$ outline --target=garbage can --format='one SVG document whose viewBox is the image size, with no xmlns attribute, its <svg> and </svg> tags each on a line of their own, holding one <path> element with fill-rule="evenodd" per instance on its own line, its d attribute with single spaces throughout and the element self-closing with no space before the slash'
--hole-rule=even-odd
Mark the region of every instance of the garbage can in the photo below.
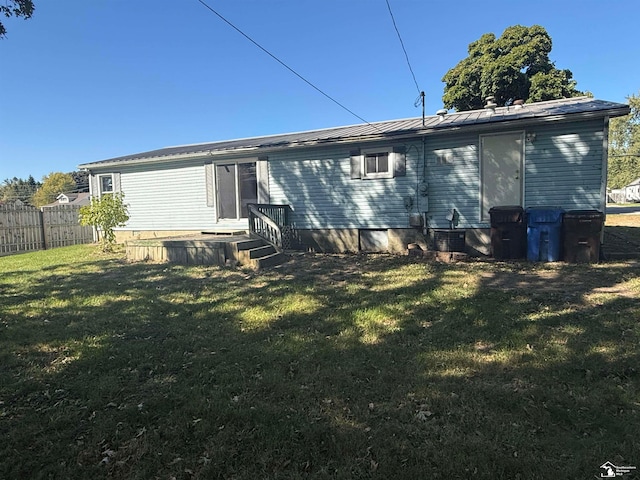
<svg viewBox="0 0 640 480">
<path fill-rule="evenodd" d="M 527 259 L 530 261 L 559 261 L 561 257 L 562 222 L 564 209 L 556 207 L 534 207 L 526 209 L 527 219 Z"/>
<path fill-rule="evenodd" d="M 563 229 L 564 243 L 563 241 L 564 253 L 564 258 L 567 262 L 580 263 L 587 263 L 598 262 L 600 255 L 600 238 L 604 222 L 604 214 L 596 210 L 573 210 L 564 213 Z"/>
<path fill-rule="evenodd" d="M 491 250 L 492 256 L 496 259 L 519 259 L 525 257 L 526 249 L 526 227 L 524 209 L 519 206 L 496 206 L 489 210 L 491 225 Z"/>
</svg>

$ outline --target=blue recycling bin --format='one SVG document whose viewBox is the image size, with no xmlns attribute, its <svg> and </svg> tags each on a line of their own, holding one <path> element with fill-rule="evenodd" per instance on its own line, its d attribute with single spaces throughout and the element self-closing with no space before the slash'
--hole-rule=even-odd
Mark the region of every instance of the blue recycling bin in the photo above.
<svg viewBox="0 0 640 480">
<path fill-rule="evenodd" d="M 558 207 L 535 207 L 527 209 L 527 259 L 533 262 L 544 261 L 542 262 L 561 260 L 562 232 L 562 225 L 564 210 Z"/>
</svg>

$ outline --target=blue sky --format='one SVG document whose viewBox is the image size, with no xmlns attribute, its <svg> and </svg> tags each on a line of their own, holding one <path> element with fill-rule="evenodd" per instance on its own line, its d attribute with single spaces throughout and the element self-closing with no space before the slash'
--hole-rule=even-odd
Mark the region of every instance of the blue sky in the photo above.
<svg viewBox="0 0 640 480">
<path fill-rule="evenodd" d="M 75 170 L 78 164 L 169 146 L 357 124 L 361 121 L 307 85 L 194 0 L 37 0 L 33 19 L 2 19 L 9 35 L 0 42 L 0 179 L 33 175 L 37 181 L 50 172 Z M 640 3 L 636 0 L 539 0 L 535 3 L 517 0 L 389 0 L 419 85 L 425 91 L 428 115 L 442 107 L 443 74 L 467 55 L 467 45 L 489 31 L 499 36 L 508 25 L 543 25 L 554 40 L 551 56 L 557 67 L 571 69 L 580 89 L 591 91 L 596 98 L 624 102 L 627 96 L 640 93 L 640 43 L 637 38 Z M 420 116 L 421 110 L 413 105 L 418 94 L 384 0 L 208 0 L 209 5 L 312 83 L 369 122 Z"/>
</svg>

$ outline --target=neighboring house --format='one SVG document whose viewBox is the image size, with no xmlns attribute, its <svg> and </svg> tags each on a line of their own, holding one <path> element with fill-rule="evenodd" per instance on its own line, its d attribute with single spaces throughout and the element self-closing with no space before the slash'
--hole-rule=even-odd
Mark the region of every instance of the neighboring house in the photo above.
<svg viewBox="0 0 640 480">
<path fill-rule="evenodd" d="M 42 208 L 52 207 L 62 205 L 82 206 L 91 204 L 90 197 L 90 192 L 84 192 L 82 193 L 62 193 L 57 196 L 55 202 L 45 205 Z"/>
<path fill-rule="evenodd" d="M 465 230 L 468 249 L 488 254 L 490 241 L 489 209 L 495 205 L 554 206 L 566 209 L 605 209 L 608 118 L 629 114 L 629 106 L 585 97 L 454 113 L 439 111 L 439 115 L 253 138 L 172 147 L 79 165 L 90 172 L 91 195 L 124 192 L 130 218 L 125 227 L 117 229 L 117 240 L 248 229 L 247 203 L 290 205 L 291 220 L 304 249 L 320 251 L 359 251 L 375 242 L 378 250 L 405 251 L 409 242 L 424 243 L 424 234 L 440 228 L 449 228 L 453 208 L 457 227 Z"/>
<path fill-rule="evenodd" d="M 624 187 L 625 201 L 630 202 L 640 202 L 640 177 Z"/>
<path fill-rule="evenodd" d="M 640 202 L 640 177 L 629 184 L 621 188 L 617 189 L 612 189 L 608 191 L 608 198 L 607 198 L 610 203 L 629 203 Z"/>
</svg>

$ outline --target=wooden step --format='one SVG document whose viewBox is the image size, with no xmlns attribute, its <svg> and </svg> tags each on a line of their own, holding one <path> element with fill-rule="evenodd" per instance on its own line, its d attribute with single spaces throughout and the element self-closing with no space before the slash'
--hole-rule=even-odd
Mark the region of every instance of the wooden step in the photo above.
<svg viewBox="0 0 640 480">
<path fill-rule="evenodd" d="M 246 240 L 240 240 L 232 243 L 236 247 L 238 251 L 249 250 L 267 245 L 265 241 L 261 239 L 248 239 Z"/>
<path fill-rule="evenodd" d="M 248 250 L 250 259 L 256 259 L 260 258 L 265 257 L 274 253 L 276 253 L 276 248 L 271 245 L 263 245 L 263 246 L 252 248 Z"/>
<path fill-rule="evenodd" d="M 280 252 L 278 252 L 259 258 L 253 259 L 252 262 L 254 268 L 259 269 L 276 266 L 286 262 L 287 256 Z"/>
</svg>

